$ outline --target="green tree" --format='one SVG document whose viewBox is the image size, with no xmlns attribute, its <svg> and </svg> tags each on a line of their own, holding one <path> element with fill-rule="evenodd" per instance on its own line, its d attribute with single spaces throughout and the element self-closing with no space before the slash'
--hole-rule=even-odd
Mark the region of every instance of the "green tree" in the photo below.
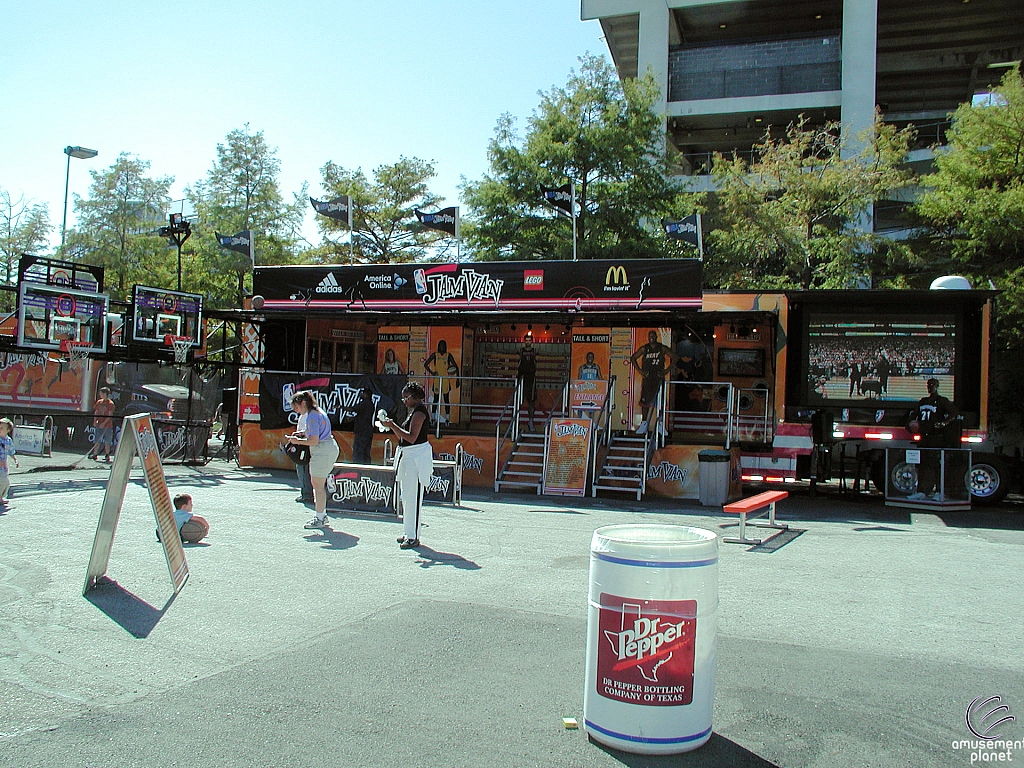
<svg viewBox="0 0 1024 768">
<path fill-rule="evenodd" d="M 298 252 L 299 230 L 306 212 L 306 185 L 287 203 L 280 188 L 280 163 L 275 150 L 268 145 L 262 131 L 251 133 L 247 124 L 243 129 L 232 130 L 216 148 L 216 158 L 205 179 L 188 188 L 185 194 L 197 213 L 191 240 L 186 245 L 188 260 L 183 286 L 187 290 L 204 293 L 214 306 L 241 306 L 253 266 L 247 256 L 219 248 L 214 233 L 231 234 L 247 229 L 253 233 L 256 264 L 287 264 L 295 262 Z"/>
<path fill-rule="evenodd" d="M 164 222 L 169 203 L 168 191 L 173 177 L 150 178 L 147 174 L 150 163 L 123 152 L 110 167 L 104 170 L 89 170 L 92 180 L 88 198 L 75 197 L 75 207 L 78 214 L 78 228 L 67 236 L 67 248 L 83 261 L 104 267 L 106 289 L 114 298 L 123 299 L 130 295 L 132 285 L 138 283 L 160 286 L 174 284 L 167 281 L 174 272 L 174 259 L 169 257 L 165 240 L 157 236 L 157 230 Z"/>
<path fill-rule="evenodd" d="M 859 225 L 875 200 L 912 182 L 910 172 L 901 167 L 914 131 L 910 128 L 898 131 L 876 116 L 874 126 L 853 145 L 836 122 L 810 128 L 804 118 L 790 125 L 778 139 L 769 132 L 754 148 L 754 160 L 715 154 L 711 172 L 716 183 L 715 208 L 706 238 L 714 258 L 707 259 L 707 282 L 723 287 L 748 288 L 845 288 L 868 273 L 876 238 Z"/>
<path fill-rule="evenodd" d="M 354 258 L 363 263 L 383 263 L 415 261 L 424 259 L 433 247 L 448 239 L 448 235 L 421 227 L 414 214 L 414 209 L 436 208 L 442 199 L 429 191 L 428 182 L 436 176 L 434 163 L 416 158 L 401 157 L 395 164 L 378 166 L 373 172 L 373 181 L 368 179 L 361 169 L 349 170 L 329 161 L 321 168 L 322 184 L 328 198 L 350 195 L 353 201 Z M 318 258 L 330 261 L 348 260 L 350 247 L 330 238 L 348 230 L 347 224 L 318 215 L 316 221 L 325 241 Z"/>
<path fill-rule="evenodd" d="M 8 284 L 13 284 L 17 271 L 17 264 L 22 254 L 36 254 L 48 247 L 48 235 L 53 230 L 46 205 L 25 200 L 24 195 L 14 199 L 8 190 L 0 189 L 0 258 L 4 259 L 2 265 L 4 281 Z"/>
<path fill-rule="evenodd" d="M 1024 80 L 1019 66 L 1006 73 L 984 104 L 963 103 L 953 114 L 952 128 L 947 132 L 948 146 L 936 152 L 934 173 L 922 178 L 926 191 L 917 204 L 917 211 L 930 226 L 938 262 L 944 270 L 961 270 L 974 278 L 991 279 L 996 286 L 1004 290 L 1001 335 L 1003 347 L 1024 349 L 1024 311 L 1024 177 Z"/>
<path fill-rule="evenodd" d="M 578 207 L 577 231 L 579 258 L 672 256 L 676 248 L 651 221 L 672 212 L 678 190 L 668 181 L 663 118 L 652 110 L 659 91 L 652 75 L 620 82 L 614 69 L 604 57 L 582 56 L 578 73 L 573 70 L 565 87 L 540 93 L 541 101 L 529 120 L 525 138 L 517 135 L 514 118 L 505 114 L 499 120 L 488 150 L 489 170 L 480 181 L 463 183 L 463 197 L 470 211 L 465 230 L 467 242 L 479 259 L 566 259 L 572 256 L 571 221 L 559 216 L 541 198 L 540 186 L 557 187 L 570 181 L 575 185 Z"/>
</svg>

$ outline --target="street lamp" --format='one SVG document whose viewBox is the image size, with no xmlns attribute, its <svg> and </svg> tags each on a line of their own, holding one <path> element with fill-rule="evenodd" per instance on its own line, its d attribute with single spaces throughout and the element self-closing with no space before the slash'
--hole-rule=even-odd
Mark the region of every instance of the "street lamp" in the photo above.
<svg viewBox="0 0 1024 768">
<path fill-rule="evenodd" d="M 158 232 L 159 236 L 168 238 L 171 244 L 176 245 L 178 257 L 177 268 L 177 290 L 182 291 L 182 245 L 191 236 L 191 224 L 181 213 L 171 213 L 168 218 L 169 226 L 159 228 Z"/>
<path fill-rule="evenodd" d="M 65 193 L 62 226 L 62 232 L 61 251 L 63 252 L 65 241 L 67 208 L 69 184 L 70 164 L 70 160 L 73 156 L 78 159 L 90 159 L 96 156 L 99 151 L 78 146 L 66 146 L 63 151 L 68 156 L 67 163 Z"/>
</svg>

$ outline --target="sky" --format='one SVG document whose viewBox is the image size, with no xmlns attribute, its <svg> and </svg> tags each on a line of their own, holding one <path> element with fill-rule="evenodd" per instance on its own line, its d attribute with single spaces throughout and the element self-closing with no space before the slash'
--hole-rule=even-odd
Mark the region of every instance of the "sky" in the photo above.
<svg viewBox="0 0 1024 768">
<path fill-rule="evenodd" d="M 429 188 L 456 206 L 461 177 L 476 181 L 487 171 L 486 148 L 501 114 L 515 115 L 521 130 L 539 102 L 538 91 L 564 86 L 582 54 L 608 54 L 598 21 L 580 22 L 580 0 L 454 0 L 433 3 L 404 0 L 341 0 L 336 2 L 207 0 L 196 4 L 36 0 L 4 15 L 0 63 L 0 188 L 31 203 L 46 203 L 53 226 L 52 245 L 59 245 L 66 175 L 69 179 L 68 228 L 74 227 L 74 194 L 88 195 L 91 170 L 107 169 L 122 152 L 150 162 L 151 177 L 174 176 L 170 197 L 181 200 L 186 187 L 204 178 L 214 163 L 217 146 L 233 128 L 261 131 L 281 162 L 281 189 L 288 200 L 306 182 L 313 197 L 322 195 L 319 169 L 328 161 L 367 172 L 406 156 L 435 161 L 437 174 Z M 99 150 L 96 158 L 68 160 L 62 149 L 70 145 Z M 319 242 L 311 207 L 302 234 Z"/>
</svg>

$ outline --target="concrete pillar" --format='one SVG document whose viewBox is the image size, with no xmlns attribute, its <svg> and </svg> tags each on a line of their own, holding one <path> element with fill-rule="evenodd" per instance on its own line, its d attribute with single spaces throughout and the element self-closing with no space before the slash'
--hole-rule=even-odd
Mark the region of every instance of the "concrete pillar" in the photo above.
<svg viewBox="0 0 1024 768">
<path fill-rule="evenodd" d="M 842 96 L 841 100 L 842 122 L 851 139 L 873 123 L 876 97 L 877 21 L 877 0 L 843 0 L 842 52 Z M 854 140 L 846 149 L 848 155 L 858 154 L 860 147 Z"/>
</svg>

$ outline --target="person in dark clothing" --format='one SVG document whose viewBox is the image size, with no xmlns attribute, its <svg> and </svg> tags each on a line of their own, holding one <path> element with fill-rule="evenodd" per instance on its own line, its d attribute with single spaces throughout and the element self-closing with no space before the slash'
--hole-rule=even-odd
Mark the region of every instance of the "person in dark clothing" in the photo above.
<svg viewBox="0 0 1024 768">
<path fill-rule="evenodd" d="M 359 400 L 354 409 L 353 432 L 353 462 L 357 464 L 370 464 L 375 414 L 372 393 L 366 389 L 361 389 L 359 395 Z"/>
<path fill-rule="evenodd" d="M 888 382 L 892 369 L 891 363 L 884 355 L 879 358 L 876 368 L 877 375 L 879 380 L 880 393 L 887 394 Z"/>
<path fill-rule="evenodd" d="M 528 428 L 530 432 L 535 432 L 534 420 L 535 416 L 537 393 L 536 375 L 537 371 L 537 352 L 533 344 L 532 333 L 528 333 L 519 352 L 519 359 L 516 378 L 522 381 L 523 399 L 527 406 L 528 416 Z"/>
<path fill-rule="evenodd" d="M 850 383 L 849 392 L 849 396 L 852 396 L 855 392 L 858 394 L 862 394 L 862 368 L 858 363 L 853 362 L 850 367 L 849 379 Z"/>
<path fill-rule="evenodd" d="M 937 379 L 931 377 L 926 383 L 928 396 L 920 400 L 914 415 L 914 419 L 908 427 L 911 432 L 917 432 L 921 435 L 920 445 L 922 449 L 960 448 L 959 410 L 950 400 L 938 394 L 939 383 Z M 913 500 L 942 499 L 942 488 L 936 488 L 939 481 L 940 469 L 940 453 L 936 450 L 922 450 L 918 474 L 917 492 L 907 497 Z"/>
</svg>

